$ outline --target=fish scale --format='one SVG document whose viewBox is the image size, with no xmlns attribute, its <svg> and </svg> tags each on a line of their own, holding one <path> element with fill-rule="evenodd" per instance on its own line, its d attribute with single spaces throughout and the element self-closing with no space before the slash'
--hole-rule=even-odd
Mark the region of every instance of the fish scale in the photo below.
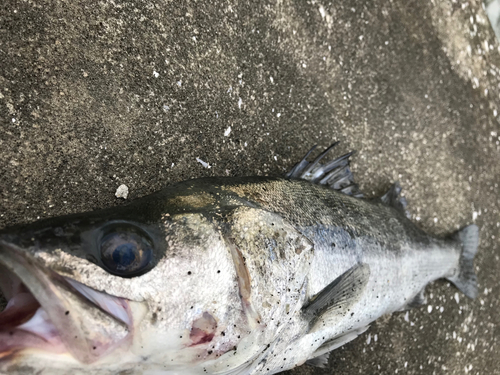
<svg viewBox="0 0 500 375">
<path fill-rule="evenodd" d="M 473 262 L 479 239 L 478 227 L 471 225 L 447 237 L 437 238 L 425 233 L 411 222 L 399 184 L 395 183 L 381 198 L 365 199 L 355 182 L 349 166 L 351 152 L 331 161 L 324 161 L 335 143 L 312 161 L 307 160 L 314 148 L 283 177 L 265 177 L 207 178 L 182 182 L 126 205 L 93 212 L 49 219 L 0 231 L 0 288 L 9 302 L 0 315 L 0 373 L 78 374 L 153 373 L 176 374 L 273 374 L 306 363 L 316 366 L 325 366 L 329 352 L 356 338 L 382 315 L 418 306 L 425 301 L 424 288 L 435 279 L 446 278 L 473 299 L 477 293 Z M 99 326 L 102 333 L 98 342 L 87 327 Z"/>
</svg>

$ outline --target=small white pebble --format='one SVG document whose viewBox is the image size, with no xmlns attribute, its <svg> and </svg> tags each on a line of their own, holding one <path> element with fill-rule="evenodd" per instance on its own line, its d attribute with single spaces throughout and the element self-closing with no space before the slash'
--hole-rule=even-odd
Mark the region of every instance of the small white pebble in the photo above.
<svg viewBox="0 0 500 375">
<path fill-rule="evenodd" d="M 319 9 L 320 15 L 321 13 L 322 18 L 325 18 L 326 14 L 326 12 L 323 6 L 320 6 Z"/>
<path fill-rule="evenodd" d="M 456 293 L 454 294 L 454 298 L 457 304 L 459 304 L 459 295 L 460 294 Z"/>
<path fill-rule="evenodd" d="M 242 99 L 240 98 L 239 98 L 238 102 L 238 106 L 241 110 L 241 107 L 243 103 Z"/>
<path fill-rule="evenodd" d="M 159 77 L 159 73 L 155 71 L 153 71 L 153 75 L 156 79 L 157 78 Z"/>
<path fill-rule="evenodd" d="M 431 313 L 433 309 L 433 306 L 432 305 L 428 305 L 428 308 L 427 306 L 428 313 Z"/>
<path fill-rule="evenodd" d="M 225 130 L 224 135 L 226 137 L 228 137 L 230 135 L 231 131 L 231 126 L 227 126 L 229 127 Z"/>
<path fill-rule="evenodd" d="M 409 312 L 407 311 L 404 316 L 404 320 L 407 322 L 411 321 L 409 319 Z"/>
<path fill-rule="evenodd" d="M 129 192 L 129 191 L 128 187 L 124 184 L 123 184 L 119 186 L 116 191 L 115 194 L 116 197 L 119 198 L 127 199 Z"/>
<path fill-rule="evenodd" d="M 197 157 L 196 159 L 203 167 L 208 169 L 212 167 L 207 163 Z"/>
</svg>

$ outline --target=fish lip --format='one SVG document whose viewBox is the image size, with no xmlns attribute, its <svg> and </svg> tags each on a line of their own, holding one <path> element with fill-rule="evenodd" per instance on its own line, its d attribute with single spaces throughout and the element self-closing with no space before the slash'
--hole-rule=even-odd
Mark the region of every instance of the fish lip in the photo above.
<svg viewBox="0 0 500 375">
<path fill-rule="evenodd" d="M 50 339 L 42 335 L 42 339 L 48 342 L 46 350 L 60 352 L 68 352 L 77 360 L 82 363 L 92 363 L 119 347 L 128 346 L 132 343 L 133 325 L 133 317 L 129 304 L 129 300 L 104 293 L 91 288 L 71 278 L 63 276 L 51 269 L 46 267 L 32 255 L 17 246 L 0 238 L 0 271 L 3 270 L 4 281 L 10 276 L 19 280 L 24 288 L 23 291 L 31 295 L 38 304 L 38 308 L 33 310 L 37 306 L 30 306 L 34 315 L 27 321 L 31 322 L 38 313 L 45 314 L 45 321 L 52 324 L 55 329 Z M 13 352 L 19 352 L 30 347 L 30 341 L 23 338 L 26 333 L 24 326 L 27 322 L 12 327 L 3 327 L 0 321 L 0 361 L 4 358 L 8 359 Z M 22 331 L 21 338 L 22 342 L 10 347 L 6 344 L 2 345 L 2 335 L 12 335 L 14 331 Z M 7 309 L 0 313 L 0 320 L 4 313 Z M 27 346 L 22 345 L 26 342 Z"/>
</svg>

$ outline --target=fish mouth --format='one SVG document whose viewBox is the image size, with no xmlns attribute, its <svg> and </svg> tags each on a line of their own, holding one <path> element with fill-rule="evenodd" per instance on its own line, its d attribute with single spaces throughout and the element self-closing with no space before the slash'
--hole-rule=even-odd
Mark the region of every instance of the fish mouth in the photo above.
<svg viewBox="0 0 500 375">
<path fill-rule="evenodd" d="M 13 244 L 0 240 L 0 363 L 27 350 L 63 354 L 69 353 L 79 362 L 89 364 L 94 362 L 119 347 L 129 346 L 132 341 L 133 321 L 129 300 L 98 291 L 68 277 L 63 276 L 45 266 L 31 254 Z"/>
</svg>

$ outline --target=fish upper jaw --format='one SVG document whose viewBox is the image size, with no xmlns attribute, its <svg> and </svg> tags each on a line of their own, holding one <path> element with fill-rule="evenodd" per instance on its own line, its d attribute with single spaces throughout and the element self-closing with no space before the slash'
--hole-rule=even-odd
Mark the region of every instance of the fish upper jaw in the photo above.
<svg viewBox="0 0 500 375">
<path fill-rule="evenodd" d="M 0 369 L 6 368 L 19 359 L 21 362 L 24 352 L 36 352 L 62 354 L 82 364 L 89 364 L 97 362 L 116 349 L 126 349 L 132 342 L 134 330 L 134 314 L 132 310 L 137 308 L 138 303 L 97 291 L 68 277 L 63 276 L 52 270 L 43 266 L 35 257 L 17 246 L 0 239 L 0 290 L 8 304 L 0 313 Z"/>
</svg>

